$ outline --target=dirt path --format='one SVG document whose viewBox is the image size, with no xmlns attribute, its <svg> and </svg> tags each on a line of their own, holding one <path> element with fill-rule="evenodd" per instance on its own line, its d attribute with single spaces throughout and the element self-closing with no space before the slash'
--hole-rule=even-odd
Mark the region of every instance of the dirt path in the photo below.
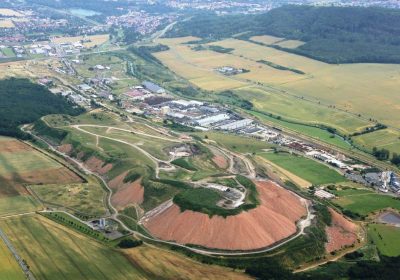
<svg viewBox="0 0 400 280">
<path fill-rule="evenodd" d="M 86 127 L 92 127 L 103 128 L 107 128 L 106 134 L 107 133 L 108 133 L 112 130 L 117 130 L 132 133 L 143 136 L 171 142 L 180 143 L 184 142 L 183 140 L 177 139 L 166 138 L 164 137 L 153 135 L 142 132 L 137 131 L 133 130 L 125 129 L 116 127 L 97 125 L 84 124 L 82 125 L 72 125 L 71 127 L 75 128 Z"/>
<path fill-rule="evenodd" d="M 153 156 L 149 153 L 137 145 L 131 143 L 126 141 L 115 138 L 99 135 L 98 134 L 87 131 L 81 128 L 82 126 L 84 127 L 91 126 L 93 125 L 74 125 L 70 127 L 72 127 L 80 131 L 96 137 L 107 139 L 121 143 L 125 144 L 134 148 L 145 155 L 147 157 L 152 161 L 155 165 L 156 178 L 159 178 L 159 173 L 160 169 L 165 170 L 175 170 L 175 167 L 171 165 L 168 161 L 164 161 L 157 158 Z M 164 167 L 160 168 L 159 165 L 160 163 L 167 167 Z M 103 127 L 101 126 L 93 126 L 96 127 Z M 123 130 L 125 129 L 120 129 Z"/>
</svg>

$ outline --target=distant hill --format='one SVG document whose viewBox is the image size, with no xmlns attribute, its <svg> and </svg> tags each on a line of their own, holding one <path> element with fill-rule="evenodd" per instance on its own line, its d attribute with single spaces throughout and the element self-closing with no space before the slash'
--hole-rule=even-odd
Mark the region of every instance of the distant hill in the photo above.
<svg viewBox="0 0 400 280">
<path fill-rule="evenodd" d="M 19 125 L 33 122 L 46 115 L 51 114 L 65 114 L 76 115 L 83 112 L 83 109 L 77 108 L 75 107 L 62 97 L 54 95 L 46 88 L 40 85 L 32 83 L 27 79 L 12 78 L 4 80 L 0 80 L 0 135 L 3 135 L 17 137 L 22 137 L 24 136 L 18 128 Z"/>
<path fill-rule="evenodd" d="M 400 63 L 400 10 L 377 8 L 345 7 L 319 7 L 290 5 L 272 10 L 267 13 L 259 15 L 239 15 L 227 16 L 207 15 L 196 16 L 189 20 L 177 24 L 167 35 L 168 37 L 195 36 L 212 40 L 231 37 L 237 34 L 242 34 L 240 38 L 247 39 L 254 35 L 270 35 L 303 41 L 307 43 L 294 49 L 283 49 L 292 52 L 330 63 L 354 63 L 358 62 L 385 63 Z M 282 48 L 277 46 L 273 47 Z"/>
</svg>

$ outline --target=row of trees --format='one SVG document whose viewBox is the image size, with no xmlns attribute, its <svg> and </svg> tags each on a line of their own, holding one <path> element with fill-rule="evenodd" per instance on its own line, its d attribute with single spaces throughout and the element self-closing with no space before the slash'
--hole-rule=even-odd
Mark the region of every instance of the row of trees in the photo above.
<svg viewBox="0 0 400 280">
<path fill-rule="evenodd" d="M 390 159 L 391 163 L 392 163 L 395 165 L 396 165 L 400 166 L 400 154 L 396 153 L 393 153 L 391 157 L 389 156 L 391 155 L 389 150 L 383 148 L 381 149 L 376 148 L 378 147 L 374 147 L 372 151 L 372 154 L 379 160 L 386 161 Z"/>
</svg>

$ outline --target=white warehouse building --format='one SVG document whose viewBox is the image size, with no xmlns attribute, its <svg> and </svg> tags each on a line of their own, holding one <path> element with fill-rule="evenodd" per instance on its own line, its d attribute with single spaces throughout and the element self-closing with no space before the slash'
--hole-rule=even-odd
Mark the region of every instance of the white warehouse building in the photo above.
<svg viewBox="0 0 400 280">
<path fill-rule="evenodd" d="M 227 114 L 219 114 L 217 115 L 216 115 L 208 117 L 202 119 L 196 120 L 196 124 L 200 126 L 208 126 L 211 124 L 221 121 L 230 119 L 230 116 Z"/>
<path fill-rule="evenodd" d="M 241 119 L 243 120 L 239 120 L 235 121 L 225 124 L 218 126 L 217 129 L 226 130 L 235 130 L 243 128 L 253 123 L 253 120 L 249 119 Z"/>
</svg>

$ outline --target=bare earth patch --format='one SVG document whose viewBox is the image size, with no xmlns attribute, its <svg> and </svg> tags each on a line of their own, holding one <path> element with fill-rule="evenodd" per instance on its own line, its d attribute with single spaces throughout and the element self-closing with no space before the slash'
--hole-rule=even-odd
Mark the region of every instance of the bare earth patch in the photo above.
<svg viewBox="0 0 400 280">
<path fill-rule="evenodd" d="M 104 161 L 101 160 L 93 156 L 92 156 L 85 162 L 85 166 L 92 171 L 100 174 L 104 174 L 108 172 L 112 169 L 113 165 L 111 163 L 105 164 Z"/>
<path fill-rule="evenodd" d="M 141 183 L 141 179 L 139 179 L 134 182 L 130 182 L 124 183 L 123 181 L 126 176 L 129 172 L 124 172 L 109 182 L 109 186 L 113 189 L 113 195 L 111 199 L 111 203 L 118 209 L 123 209 L 131 204 L 141 204 L 144 199 L 144 189 Z"/>
<path fill-rule="evenodd" d="M 62 145 L 61 145 L 56 149 L 60 152 L 68 155 L 72 152 L 73 148 L 74 147 L 70 144 L 64 144 Z"/>
<path fill-rule="evenodd" d="M 341 249 L 346 246 L 349 246 L 353 244 L 357 241 L 357 233 L 358 229 L 357 225 L 348 220 L 344 217 L 335 211 L 331 209 L 329 209 L 332 216 L 332 225 L 326 228 L 326 232 L 328 240 L 325 246 L 326 250 L 328 253 L 336 251 Z"/>
<path fill-rule="evenodd" d="M 225 157 L 224 157 L 220 155 L 217 155 L 213 157 L 212 160 L 219 168 L 224 169 L 228 168 L 228 162 Z"/>
<path fill-rule="evenodd" d="M 178 206 L 174 205 L 157 215 L 144 222 L 145 227 L 155 236 L 164 240 L 172 240 L 182 244 L 194 244 L 210 248 L 229 250 L 250 250 L 268 247 L 296 233 L 296 222 L 302 217 L 306 215 L 306 208 L 298 197 L 294 194 L 270 181 L 263 182 L 259 181 L 257 187 L 261 202 L 260 206 L 256 208 L 235 216 L 229 216 L 226 218 L 219 216 L 214 216 L 210 219 L 208 215 L 202 213 L 191 211 L 187 211 L 181 212 Z"/>
</svg>

